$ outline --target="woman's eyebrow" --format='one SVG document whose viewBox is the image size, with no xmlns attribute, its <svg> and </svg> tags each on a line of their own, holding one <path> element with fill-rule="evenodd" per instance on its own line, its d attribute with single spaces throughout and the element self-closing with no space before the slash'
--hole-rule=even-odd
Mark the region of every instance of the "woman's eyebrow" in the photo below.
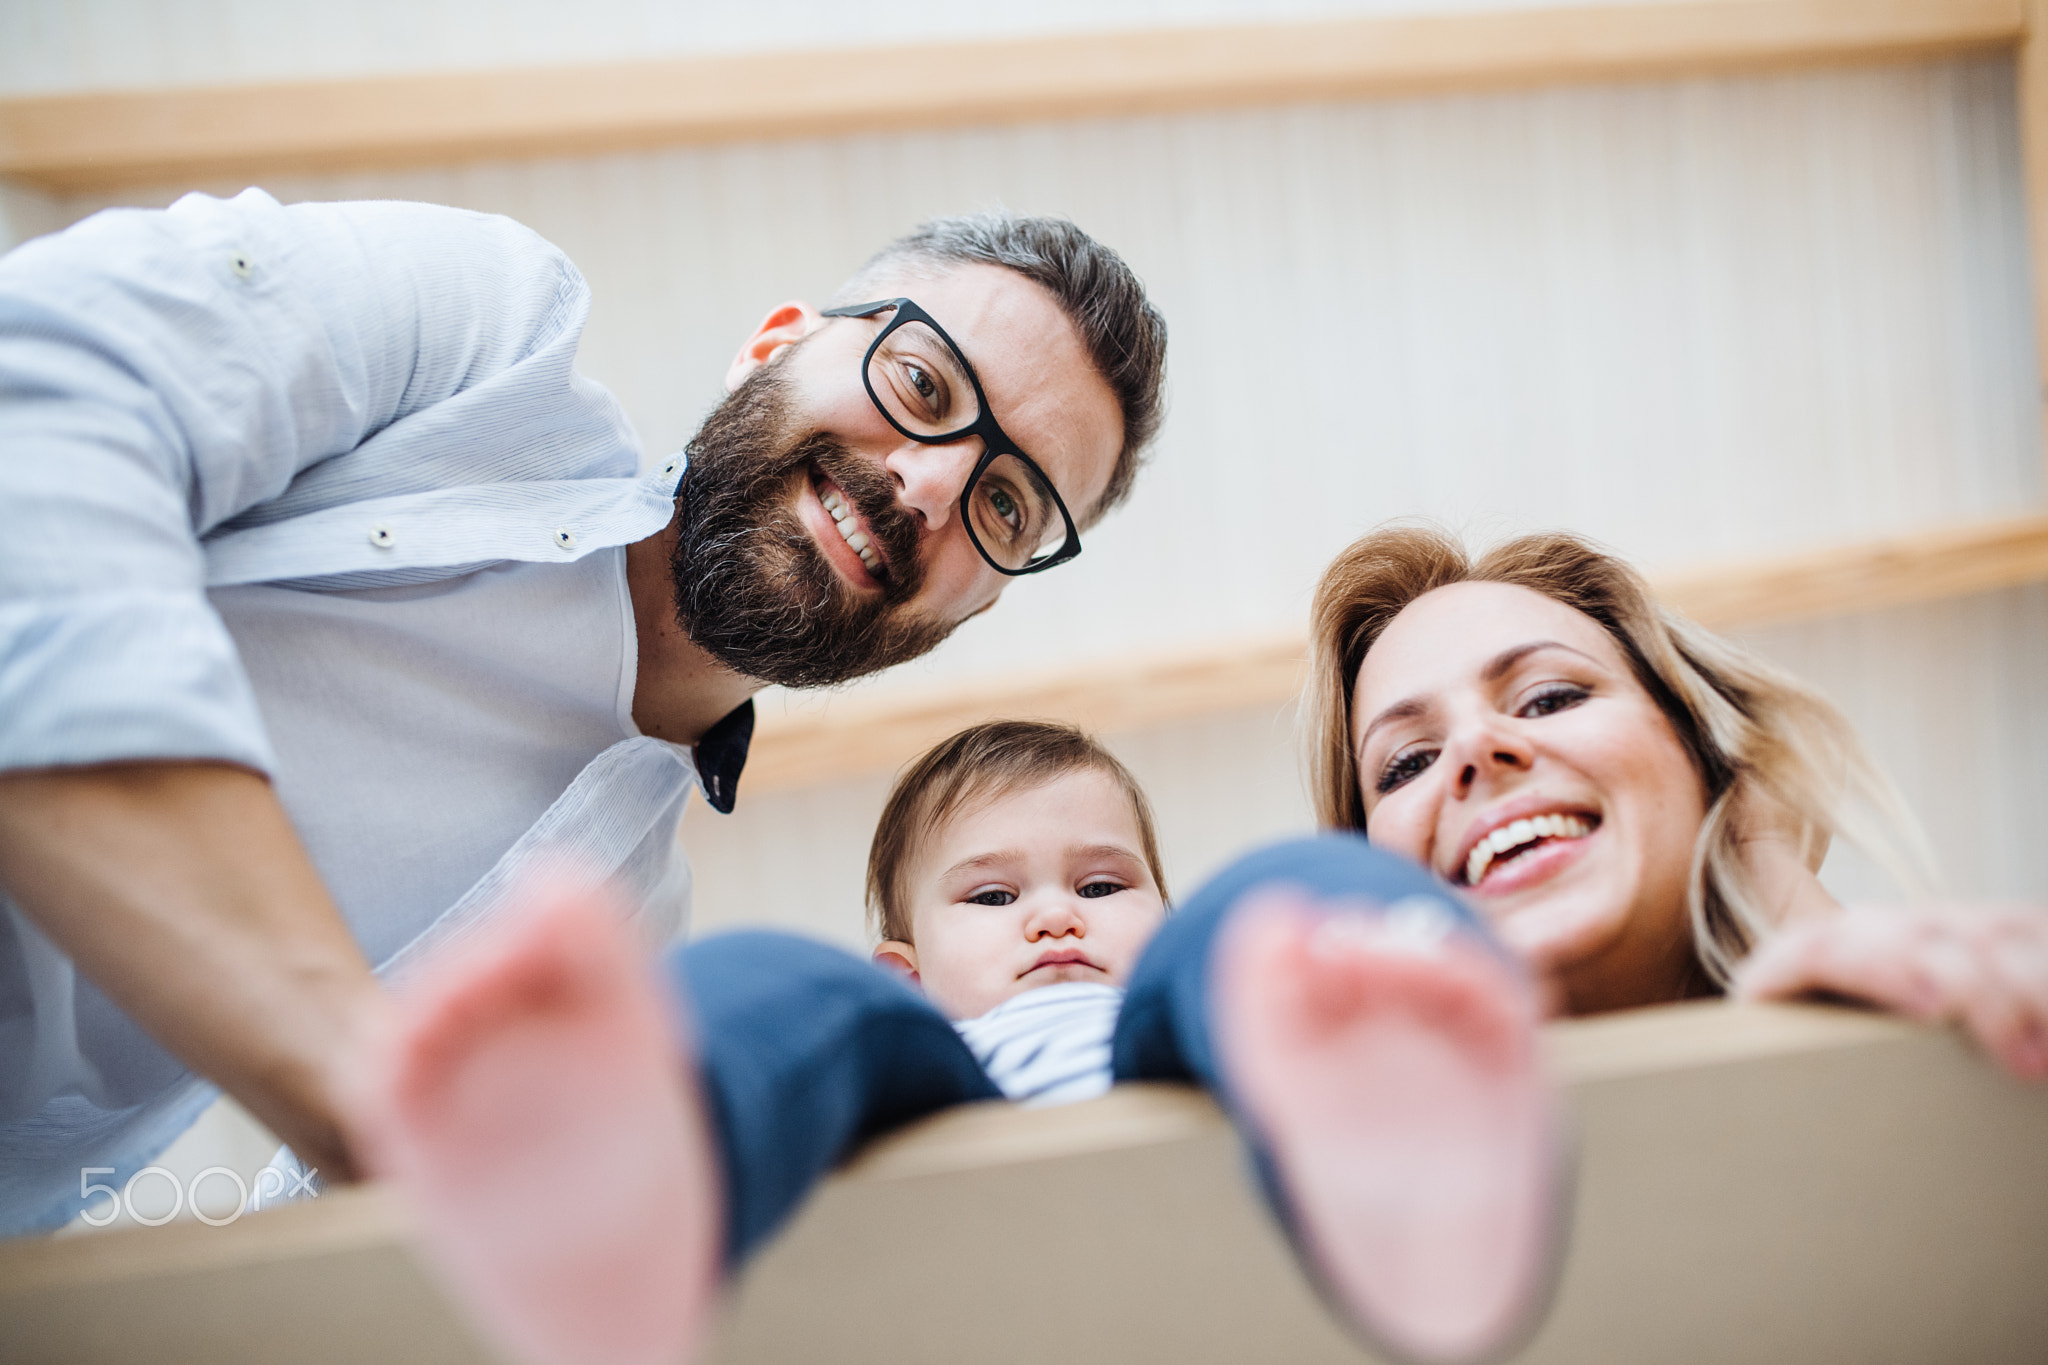
<svg viewBox="0 0 2048 1365">
<path fill-rule="evenodd" d="M 1423 698 L 1410 698 L 1390 705 L 1379 712 L 1360 735 L 1357 747 L 1361 754 L 1372 734 L 1383 725 L 1396 721 L 1414 718 L 1425 714 L 1430 706 Z"/>
<path fill-rule="evenodd" d="M 1599 662 L 1584 652 L 1556 640 L 1538 640 L 1511 647 L 1498 654 L 1483 667 L 1479 675 L 1482 681 L 1490 683 L 1498 681 L 1527 656 L 1540 651 L 1552 649 L 1562 650 L 1576 655 L 1590 663 Z"/>
</svg>

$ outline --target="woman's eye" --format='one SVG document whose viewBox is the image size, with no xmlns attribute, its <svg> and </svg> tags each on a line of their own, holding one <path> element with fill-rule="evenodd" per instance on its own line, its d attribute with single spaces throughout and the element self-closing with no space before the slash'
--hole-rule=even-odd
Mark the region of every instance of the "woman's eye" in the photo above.
<svg viewBox="0 0 2048 1365">
<path fill-rule="evenodd" d="M 1016 900 L 1015 893 L 1001 889 L 990 889 L 975 893 L 966 898 L 966 903 L 994 907 L 1006 906 Z"/>
<path fill-rule="evenodd" d="M 1425 749 L 1411 749 L 1398 754 L 1383 767 L 1376 781 L 1376 792 L 1383 795 L 1407 783 L 1431 766 L 1437 757 L 1436 751 Z"/>
<path fill-rule="evenodd" d="M 1589 689 L 1573 684 L 1560 684 L 1546 688 L 1524 703 L 1516 715 L 1526 718 L 1534 718 L 1548 715 L 1568 709 L 1587 699 L 1590 694 Z"/>
<path fill-rule="evenodd" d="M 1122 884 L 1111 881 L 1096 881 L 1084 884 L 1078 888 L 1077 894 L 1084 898 L 1100 898 L 1117 893 L 1128 888 Z"/>
</svg>

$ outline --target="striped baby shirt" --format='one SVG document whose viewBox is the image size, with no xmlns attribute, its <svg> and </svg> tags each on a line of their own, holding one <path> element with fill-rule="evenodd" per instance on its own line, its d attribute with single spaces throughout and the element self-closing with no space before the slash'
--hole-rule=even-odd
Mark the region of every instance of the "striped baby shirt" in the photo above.
<svg viewBox="0 0 2048 1365">
<path fill-rule="evenodd" d="M 1112 985 L 1067 981 L 1030 990 L 973 1019 L 953 1024 L 985 1071 L 1010 1100 L 1034 1106 L 1069 1103 L 1105 1094 L 1112 1084 L 1111 1045 L 1125 991 Z"/>
</svg>

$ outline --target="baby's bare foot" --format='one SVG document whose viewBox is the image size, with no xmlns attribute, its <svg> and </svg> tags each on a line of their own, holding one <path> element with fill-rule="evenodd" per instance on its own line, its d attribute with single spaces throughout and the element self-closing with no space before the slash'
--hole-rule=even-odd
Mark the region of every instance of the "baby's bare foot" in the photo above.
<svg viewBox="0 0 2048 1365">
<path fill-rule="evenodd" d="M 717 1169 L 695 1084 L 669 1010 L 609 894 L 559 879 L 537 889 L 524 911 L 432 964 L 401 993 L 388 1034 L 366 1051 L 355 1124 L 374 1173 L 399 1187 L 418 1218 L 425 1249 L 479 1328 L 517 1360 L 532 1365 L 675 1365 L 694 1345 L 716 1290 L 721 1223 Z"/>
<path fill-rule="evenodd" d="M 1492 1354 L 1516 1340 L 1549 1294 L 1560 1192 L 1555 1107 L 1536 1052 L 1537 1005 L 1525 979 L 1443 912 L 1405 901 L 1391 912 L 1269 892 L 1234 917 L 1218 947 L 1216 1019 L 1222 1059 L 1238 1098 L 1266 1140 L 1305 1251 L 1327 1290 L 1377 1344 L 1417 1360 L 1461 1362 Z"/>
</svg>

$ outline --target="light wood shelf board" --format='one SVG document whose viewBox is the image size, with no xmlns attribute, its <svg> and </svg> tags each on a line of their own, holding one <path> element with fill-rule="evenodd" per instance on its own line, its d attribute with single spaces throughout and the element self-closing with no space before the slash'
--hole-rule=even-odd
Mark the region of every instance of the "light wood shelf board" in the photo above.
<svg viewBox="0 0 2048 1365">
<path fill-rule="evenodd" d="M 2030 515 L 1928 530 L 1767 560 L 1697 568 L 1659 577 L 1656 587 L 1668 603 L 1715 630 L 1751 627 L 1882 609 L 1967 595 L 2048 578 L 2048 516 Z"/>
<path fill-rule="evenodd" d="M 891 768 L 961 728 L 995 718 L 1035 718 L 1067 721 L 1098 732 L 1124 731 L 1239 708 L 1284 704 L 1298 690 L 1306 646 L 1298 632 L 1229 641 L 1217 646 L 1092 662 L 1088 665 L 824 701 L 805 700 L 787 714 L 762 716 L 742 782 L 749 792 L 805 786 Z"/>
<path fill-rule="evenodd" d="M 590 155 L 652 146 L 1025 121 L 1926 57 L 2017 44 L 2024 34 L 2023 0 L 1657 0 L 1647 3 L 1078 34 L 910 46 L 736 54 L 599 65 L 457 72 L 259 85 L 21 96 L 0 101 L 0 174 L 58 194 L 136 184 L 547 155 Z"/>
</svg>

